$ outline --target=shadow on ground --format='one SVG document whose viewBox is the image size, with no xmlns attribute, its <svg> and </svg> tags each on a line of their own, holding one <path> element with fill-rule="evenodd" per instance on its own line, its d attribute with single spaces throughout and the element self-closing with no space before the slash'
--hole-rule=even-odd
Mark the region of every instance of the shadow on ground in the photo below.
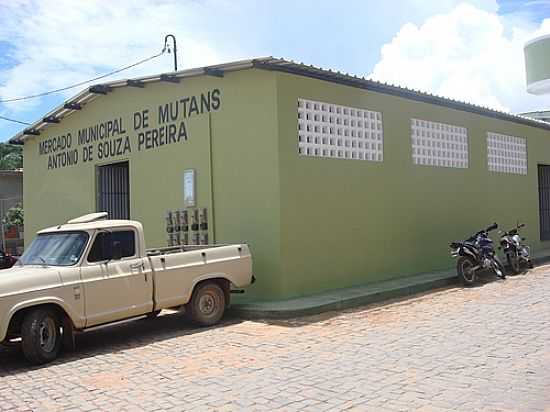
<svg viewBox="0 0 550 412">
<path fill-rule="evenodd" d="M 20 346 L 4 347 L 0 345 L 0 378 L 10 375 L 10 376 L 57 364 L 64 364 L 79 360 L 139 347 L 166 340 L 184 336 L 203 333 L 210 330 L 240 323 L 240 320 L 230 316 L 226 317 L 223 322 L 215 326 L 207 328 L 202 328 L 194 326 L 187 321 L 183 313 L 165 311 L 158 318 L 149 320 L 145 318 L 109 325 L 76 335 L 76 350 L 72 352 L 63 351 L 55 362 L 41 366 L 34 366 L 29 364 L 24 357 Z"/>
<path fill-rule="evenodd" d="M 59 358 L 53 363 L 42 366 L 32 366 L 24 359 L 20 346 L 8 347 L 0 346 L 0 377 L 11 376 L 52 365 L 69 363 L 79 360 L 139 347 L 178 337 L 203 333 L 210 330 L 238 324 L 244 321 L 229 310 L 221 324 L 208 328 L 199 328 L 192 325 L 186 320 L 184 314 L 180 312 L 165 311 L 155 319 L 140 319 L 109 325 L 77 335 L 76 340 L 76 350 L 72 352 L 62 352 Z M 310 315 L 288 319 L 256 319 L 252 321 L 271 325 L 294 328 L 325 322 L 344 313 L 354 313 L 398 303 L 404 303 L 437 292 L 463 288 L 458 283 L 445 287 L 359 307 L 330 311 L 314 315 Z M 494 274 L 482 274 L 473 287 L 479 288 L 496 280 Z"/>
<path fill-rule="evenodd" d="M 476 283 L 472 286 L 464 286 L 458 282 L 442 287 L 421 292 L 383 301 L 355 307 L 337 310 L 333 310 L 317 314 L 306 315 L 290 319 L 283 319 L 265 318 L 253 319 L 253 321 L 271 325 L 286 327 L 300 327 L 318 323 L 326 322 L 344 313 L 350 314 L 357 313 L 378 308 L 382 308 L 389 305 L 398 304 L 405 304 L 409 302 L 438 292 L 474 288 L 481 288 L 488 284 L 495 282 L 506 282 L 495 277 L 494 272 L 482 272 L 477 275 Z M 515 275 L 507 275 L 508 277 L 523 276 L 526 272 Z"/>
</svg>

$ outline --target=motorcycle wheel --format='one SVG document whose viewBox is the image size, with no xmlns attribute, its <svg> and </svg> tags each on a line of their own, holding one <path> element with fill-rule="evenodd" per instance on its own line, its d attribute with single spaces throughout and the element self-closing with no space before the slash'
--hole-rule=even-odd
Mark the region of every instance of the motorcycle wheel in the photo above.
<svg viewBox="0 0 550 412">
<path fill-rule="evenodd" d="M 497 277 L 504 279 L 506 278 L 505 271 L 504 267 L 497 257 L 494 257 L 492 260 L 491 265 Z"/>
<path fill-rule="evenodd" d="M 520 262 L 517 253 L 508 253 L 506 256 L 509 267 L 510 267 L 513 274 L 519 274 L 520 272 Z"/>
<path fill-rule="evenodd" d="M 475 267 L 475 263 L 472 258 L 465 256 L 461 256 L 457 262 L 457 272 L 460 279 L 465 286 L 472 286 L 475 282 L 476 277 L 474 267 Z"/>
</svg>

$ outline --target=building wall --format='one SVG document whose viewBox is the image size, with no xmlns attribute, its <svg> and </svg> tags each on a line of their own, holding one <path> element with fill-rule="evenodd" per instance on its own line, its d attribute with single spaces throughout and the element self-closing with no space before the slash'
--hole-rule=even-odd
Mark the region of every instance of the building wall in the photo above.
<svg viewBox="0 0 550 412">
<path fill-rule="evenodd" d="M 22 197 L 23 191 L 23 178 L 22 174 L 13 175 L 11 174 L 2 174 L 0 171 L 0 197 L 1 199 L 17 197 Z"/>
<path fill-rule="evenodd" d="M 129 159 L 130 181 L 130 217 L 143 223 L 148 247 L 166 246 L 167 242 L 165 215 L 167 210 L 183 209 L 183 170 L 191 168 L 196 169 L 197 207 L 208 207 L 209 239 L 218 243 L 247 241 L 251 245 L 255 258 L 254 271 L 262 276 L 262 281 L 253 286 L 245 298 L 251 299 L 257 296 L 280 296 L 279 269 L 279 199 L 277 135 L 275 88 L 274 75 L 261 71 L 242 72 L 226 73 L 224 78 L 202 76 L 184 79 L 178 84 L 158 82 L 146 85 L 144 89 L 128 87 L 113 90 L 108 96 L 100 96 L 56 125 L 47 128 L 39 137 L 27 140 L 24 147 L 25 171 L 26 240 L 32 240 L 37 230 L 96 210 L 96 166 Z M 220 91 L 220 105 L 218 109 L 184 118 L 180 110 L 176 125 L 185 122 L 188 138 L 185 142 L 173 143 L 154 148 L 139 150 L 139 130 L 134 130 L 133 114 L 149 109 L 150 129 L 158 126 L 158 106 L 186 97 L 197 96 L 216 89 Z M 104 141 L 112 141 L 121 138 L 123 147 L 128 136 L 131 151 L 99 159 L 98 143 L 92 143 L 94 160 L 84 162 L 83 153 L 85 145 L 78 145 L 78 130 L 101 122 L 121 118 L 125 132 Z M 72 148 L 79 152 L 78 164 L 57 168 L 48 168 L 49 154 L 39 154 L 40 143 L 71 132 Z"/>
<path fill-rule="evenodd" d="M 197 206 L 209 208 L 209 239 L 219 243 L 248 241 L 254 254 L 254 271 L 258 280 L 240 300 L 284 298 L 451 267 L 454 263 L 449 256 L 448 242 L 463 238 L 495 221 L 508 228 L 518 220 L 527 223 L 526 235 L 537 250 L 549 246 L 539 241 L 537 163 L 550 164 L 550 133 L 544 130 L 304 77 L 260 70 L 229 72 L 222 78 L 204 76 L 184 79 L 179 83 L 149 83 L 144 89 L 125 87 L 98 98 L 25 144 L 25 170 L 26 240 L 32 239 L 36 230 L 96 210 L 96 166 L 128 159 L 130 166 L 131 218 L 143 221 L 148 247 L 166 246 L 165 211 L 183 208 L 182 177 L 184 169 L 195 168 L 197 172 Z M 382 112 L 385 156 L 382 162 L 304 157 L 297 153 L 297 98 L 304 98 Z M 129 138 L 132 151 L 104 159 L 97 159 L 97 143 L 93 160 L 85 162 L 80 158 L 77 165 L 48 169 L 48 154 L 39 154 L 40 142 L 72 132 L 74 147 L 81 153 L 84 148 L 77 143 L 78 129 L 121 117 L 126 131 L 115 138 Z M 463 169 L 413 165 L 411 157 L 410 118 L 447 123 L 468 128 L 469 168 Z M 221 102 L 219 109 L 175 120 L 185 122 L 189 139 L 185 142 L 139 150 L 139 130 L 133 130 L 134 113 L 150 110 L 150 128 L 157 128 L 157 106 L 215 89 L 220 90 Z M 528 175 L 489 172 L 487 167 L 486 131 L 527 137 Z"/>
<path fill-rule="evenodd" d="M 495 221 L 505 228 L 513 226 L 518 220 L 527 224 L 525 234 L 536 250 L 549 246 L 539 241 L 538 189 L 537 164 L 550 164 L 550 132 L 540 129 L 383 94 L 371 92 L 314 79 L 279 73 L 277 77 L 281 184 L 281 257 L 285 296 L 293 296 L 452 267 L 454 263 L 449 255 L 448 242 L 462 239 Z M 382 112 L 384 143 L 384 162 L 309 157 L 299 156 L 297 152 L 297 98 L 302 98 Z M 465 169 L 413 165 L 411 151 L 411 117 L 467 127 L 469 144 L 469 167 Z M 488 172 L 486 135 L 488 131 L 528 138 L 528 175 Z"/>
</svg>

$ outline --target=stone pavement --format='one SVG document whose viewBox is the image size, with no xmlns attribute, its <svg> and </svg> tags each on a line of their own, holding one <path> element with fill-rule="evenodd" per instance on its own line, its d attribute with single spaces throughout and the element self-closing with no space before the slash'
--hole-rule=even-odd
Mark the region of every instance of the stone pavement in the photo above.
<svg viewBox="0 0 550 412">
<path fill-rule="evenodd" d="M 56 362 L 44 367 L 29 367 L 16 349 L 0 349 L 0 410 L 149 411 L 155 410 L 336 411 L 345 410 L 368 411 L 450 410 L 473 411 L 550 411 L 550 265 L 501 282 L 489 278 L 480 286 L 468 289 L 453 287 L 386 304 L 281 321 L 242 321 L 228 318 L 222 326 L 206 329 L 195 329 L 185 324 L 180 314 L 166 313 L 155 321 L 142 320 L 104 328 L 78 336 L 76 353 L 65 354 Z"/>
</svg>

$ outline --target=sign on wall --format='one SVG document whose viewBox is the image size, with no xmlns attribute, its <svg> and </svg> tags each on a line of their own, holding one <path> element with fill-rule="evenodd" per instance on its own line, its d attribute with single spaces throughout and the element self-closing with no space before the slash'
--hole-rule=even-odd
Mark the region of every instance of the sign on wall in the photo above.
<svg viewBox="0 0 550 412">
<path fill-rule="evenodd" d="M 194 207 L 196 204 L 196 200 L 195 181 L 196 183 L 195 174 L 195 169 L 186 169 L 183 174 L 183 185 L 184 203 L 186 207 Z"/>
<path fill-rule="evenodd" d="M 75 130 L 69 131 L 65 134 L 48 138 L 41 141 L 38 146 L 38 156 L 47 156 L 47 169 L 51 170 L 98 161 L 103 161 L 123 156 L 128 157 L 131 153 L 157 149 L 163 146 L 184 143 L 190 138 L 187 126 L 187 120 L 192 117 L 216 111 L 221 108 L 221 92 L 218 88 L 196 95 L 183 97 L 179 99 L 159 104 L 154 107 L 143 108 L 132 113 L 130 121 L 123 117 L 115 117 Z"/>
</svg>

